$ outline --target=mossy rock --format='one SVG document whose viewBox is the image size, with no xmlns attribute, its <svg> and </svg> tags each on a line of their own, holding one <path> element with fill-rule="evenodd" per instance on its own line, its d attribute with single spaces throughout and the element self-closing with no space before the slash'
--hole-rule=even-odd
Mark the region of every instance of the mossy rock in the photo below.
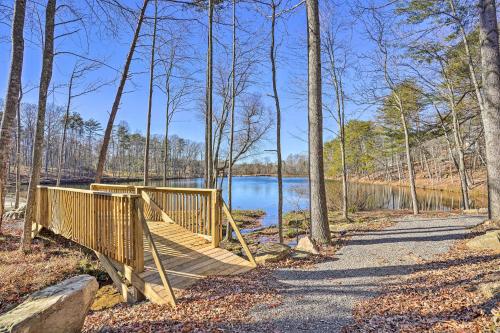
<svg viewBox="0 0 500 333">
<path fill-rule="evenodd" d="M 286 257 L 290 254 L 291 249 L 289 246 L 282 244 L 270 242 L 259 244 L 256 252 L 254 256 L 257 264 L 264 264 L 268 262 L 275 262 L 280 260 Z"/>
<path fill-rule="evenodd" d="M 304 233 L 304 231 L 295 229 L 288 229 L 287 231 L 286 229 L 285 236 L 287 238 L 294 238 Z"/>
<path fill-rule="evenodd" d="M 93 304 L 91 306 L 91 311 L 99 311 L 104 309 L 111 308 L 120 303 L 124 302 L 123 298 L 121 295 L 113 285 L 105 285 L 98 290 L 95 297 Z"/>
<path fill-rule="evenodd" d="M 238 255 L 241 255 L 242 251 L 241 252 L 242 247 L 240 243 L 237 241 L 229 241 L 225 240 L 220 243 L 220 247 Z"/>
</svg>

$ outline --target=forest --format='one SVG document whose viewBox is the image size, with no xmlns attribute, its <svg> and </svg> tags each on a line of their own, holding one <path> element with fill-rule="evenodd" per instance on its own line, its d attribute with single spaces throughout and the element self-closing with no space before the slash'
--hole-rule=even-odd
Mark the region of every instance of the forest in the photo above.
<svg viewBox="0 0 500 333">
<path fill-rule="evenodd" d="M 0 263 L 0 282 L 16 264 L 22 268 L 0 287 L 0 331 L 3 314 L 28 299 L 28 294 L 81 273 L 96 277 L 100 288 L 114 283 L 122 300 L 132 304 L 84 310 L 79 331 L 106 331 L 106 324 L 123 321 L 123 327 L 113 326 L 112 331 L 130 331 L 137 322 L 126 314 L 149 313 L 137 331 L 294 331 L 303 326 L 308 331 L 493 331 L 498 329 L 498 269 L 500 200 L 500 52 L 496 0 L 60 0 L 0 0 L 1 87 L 0 92 Z M 29 274 L 44 261 L 31 255 L 40 248 L 48 252 L 52 246 L 69 251 L 68 262 L 54 260 L 56 267 L 38 287 L 28 286 Z M 357 286 L 358 282 L 384 291 L 380 297 L 336 288 L 343 284 Z M 225 322 L 209 304 L 192 303 L 197 296 L 207 302 L 216 288 L 216 302 L 229 316 Z M 168 305 L 182 308 L 185 318 L 171 308 L 147 308 L 168 299 Z M 447 296 L 467 293 L 457 311 Z M 308 300 L 296 319 L 291 315 L 302 297 Z M 312 290 L 325 273 L 325 292 Z M 441 204 L 457 195 L 460 207 Z M 253 302 L 270 306 L 265 312 L 251 306 Z M 159 286 L 148 286 L 152 275 L 158 275 Z M 292 286 L 298 290 L 294 296 L 281 291 Z M 235 283 L 224 295 L 219 285 Z M 350 299 L 342 315 L 342 294 Z M 431 320 L 426 319 L 424 307 L 431 307 Z M 252 277 L 253 286 L 245 284 L 245 274 Z M 442 270 L 448 270 L 450 282 L 444 281 Z M 392 304 L 406 312 L 398 317 Z M 460 281 L 460 268 L 470 279 Z M 427 204 L 429 195 L 441 203 Z M 390 247 L 401 246 L 393 258 Z M 402 295 L 410 288 L 413 293 L 406 300 Z M 254 327 L 245 324 L 251 316 Z M 199 281 L 187 283 L 195 275 Z"/>
</svg>

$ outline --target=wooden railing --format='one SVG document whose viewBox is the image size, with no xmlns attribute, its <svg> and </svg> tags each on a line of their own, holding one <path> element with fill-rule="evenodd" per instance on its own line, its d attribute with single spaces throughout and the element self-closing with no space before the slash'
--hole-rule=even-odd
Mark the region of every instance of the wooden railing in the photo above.
<svg viewBox="0 0 500 333">
<path fill-rule="evenodd" d="M 135 193 L 142 196 L 144 200 L 144 214 L 147 220 L 172 222 L 178 224 L 194 233 L 201 235 L 211 240 L 213 246 L 218 247 L 222 237 L 222 200 L 221 191 L 216 189 L 184 188 L 118 185 L 110 184 L 91 184 L 91 190 L 104 191 L 118 193 Z"/>
<path fill-rule="evenodd" d="M 139 195 L 126 193 L 115 193 L 91 191 L 86 190 L 39 186 L 37 202 L 37 222 L 56 233 L 74 241 L 86 247 L 103 254 L 108 257 L 133 268 L 135 272 L 142 272 L 144 268 L 143 229 L 140 218 L 141 210 L 141 199 Z"/>
<path fill-rule="evenodd" d="M 250 262 L 255 265 L 255 260 L 222 198 L 220 189 L 198 189 L 92 184 L 89 190 L 39 186 L 37 196 L 37 216 L 35 230 L 39 229 L 39 225 L 51 230 L 55 233 L 72 240 L 94 251 L 115 284 L 122 293 L 123 297 L 127 300 L 131 288 L 149 297 L 157 297 L 153 290 L 136 274 L 144 271 L 144 238 L 149 242 L 150 249 L 164 288 L 167 292 L 167 303 L 176 306 L 176 299 L 167 276 L 166 271 L 146 219 L 177 223 L 186 229 L 210 239 L 213 247 L 218 247 L 222 237 L 222 212 L 226 215 Z"/>
</svg>

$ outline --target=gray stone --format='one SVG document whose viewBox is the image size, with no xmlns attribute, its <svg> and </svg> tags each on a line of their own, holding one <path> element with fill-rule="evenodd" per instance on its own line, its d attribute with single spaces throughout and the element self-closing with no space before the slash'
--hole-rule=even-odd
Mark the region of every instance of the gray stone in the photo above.
<svg viewBox="0 0 500 333">
<path fill-rule="evenodd" d="M 98 288 L 98 284 L 95 278 L 89 275 L 79 275 L 66 280 L 60 283 L 36 292 L 29 296 L 28 299 L 18 306 L 0 317 L 0 332 L 24 333 L 47 332 L 55 333 L 72 332 L 80 332 L 87 312 L 91 305 Z"/>
<path fill-rule="evenodd" d="M 4 212 L 3 218 L 11 220 L 12 219 L 19 219 L 24 218 L 24 216 L 26 209 L 26 204 L 20 204 L 20 205 L 17 209 L 13 209 L 5 213 Z"/>
<path fill-rule="evenodd" d="M 264 264 L 267 262 L 273 262 L 278 261 L 286 257 L 290 253 L 291 249 L 289 246 L 282 244 L 270 242 L 260 244 L 255 254 L 255 260 L 257 264 Z"/>
<path fill-rule="evenodd" d="M 306 252 L 313 254 L 319 254 L 319 252 L 318 248 L 311 238 L 307 236 L 301 238 L 298 242 L 297 247 L 296 245 L 295 250 Z"/>
<path fill-rule="evenodd" d="M 500 230 L 493 230 L 495 231 L 490 231 L 482 235 L 473 238 L 466 243 L 467 247 L 471 249 L 478 250 L 492 250 L 500 252 Z"/>
</svg>

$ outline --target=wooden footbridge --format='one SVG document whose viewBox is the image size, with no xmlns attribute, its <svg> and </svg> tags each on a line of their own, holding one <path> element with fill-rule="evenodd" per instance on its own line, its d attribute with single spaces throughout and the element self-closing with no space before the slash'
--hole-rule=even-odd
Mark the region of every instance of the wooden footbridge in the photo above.
<svg viewBox="0 0 500 333">
<path fill-rule="evenodd" d="M 255 267 L 255 261 L 222 198 L 220 190 L 92 184 L 89 190 L 39 186 L 37 200 L 37 223 L 35 230 L 45 227 L 94 251 L 118 288 L 127 301 L 132 302 L 146 298 L 155 303 L 176 305 L 175 291 L 185 288 L 208 275 L 227 275 L 243 273 Z M 246 255 L 245 259 L 219 247 L 222 236 L 223 214 L 237 235 Z"/>
</svg>

